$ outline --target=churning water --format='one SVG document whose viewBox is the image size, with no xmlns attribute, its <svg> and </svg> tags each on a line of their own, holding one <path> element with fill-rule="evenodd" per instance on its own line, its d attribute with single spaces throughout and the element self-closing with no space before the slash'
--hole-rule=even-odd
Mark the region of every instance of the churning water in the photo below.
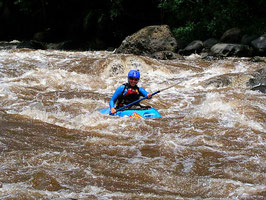
<svg viewBox="0 0 266 200">
<path fill-rule="evenodd" d="M 140 56 L 117 54 L 109 52 L 77 52 L 30 50 L 25 49 L 15 50 L 0 50 L 0 199 L 51 199 L 64 198 L 87 199 L 154 199 L 158 200 L 187 199 L 266 199 L 265 155 L 266 111 L 266 96 L 262 93 L 250 90 L 246 85 L 249 73 L 266 67 L 265 63 L 254 63 L 245 58 L 207 61 L 194 54 L 184 60 L 162 61 Z M 142 75 L 139 85 L 152 92 L 165 88 L 173 84 L 177 85 L 156 95 L 150 100 L 144 100 L 142 104 L 153 106 L 161 113 L 162 119 L 143 119 L 121 118 L 100 114 L 97 109 L 108 107 L 108 102 L 116 88 L 125 82 L 129 69 L 139 69 Z M 231 76 L 231 84 L 218 87 L 207 83 L 215 77 Z"/>
</svg>

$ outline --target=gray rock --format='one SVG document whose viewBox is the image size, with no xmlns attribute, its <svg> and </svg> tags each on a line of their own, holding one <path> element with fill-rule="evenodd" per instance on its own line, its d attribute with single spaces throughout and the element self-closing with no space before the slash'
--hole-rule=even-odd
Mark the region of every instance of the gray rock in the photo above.
<svg viewBox="0 0 266 200">
<path fill-rule="evenodd" d="M 260 37 L 256 39 L 251 42 L 251 46 L 254 48 L 256 55 L 262 56 L 266 56 L 266 34 L 265 34 Z"/>
<path fill-rule="evenodd" d="M 241 30 L 238 28 L 234 28 L 227 30 L 222 36 L 220 40 L 221 42 L 226 43 L 240 43 L 241 39 Z"/>
<path fill-rule="evenodd" d="M 18 44 L 16 48 L 19 48 L 17 49 L 21 48 L 36 49 L 36 50 L 39 49 L 45 50 L 46 48 L 42 43 L 37 41 L 32 40 L 30 41 L 24 41 Z"/>
<path fill-rule="evenodd" d="M 262 58 L 264 57 L 257 56 L 255 56 L 250 59 L 249 60 L 249 61 L 256 62 L 264 62 L 266 61 Z"/>
<path fill-rule="evenodd" d="M 216 77 L 209 79 L 205 85 L 206 86 L 212 86 L 217 87 L 215 88 L 225 87 L 231 84 L 232 82 L 231 77 L 226 75 L 224 75 L 222 76 Z"/>
<path fill-rule="evenodd" d="M 261 68 L 263 69 L 258 70 L 251 74 L 252 75 L 252 79 L 251 77 L 247 84 L 247 86 L 252 88 L 260 86 L 266 86 L 266 68 Z"/>
<path fill-rule="evenodd" d="M 167 60 L 180 59 L 184 59 L 184 57 L 180 55 L 170 51 L 162 51 L 158 52 L 154 52 L 156 53 L 152 54 L 152 58 L 163 60 Z"/>
<path fill-rule="evenodd" d="M 265 85 L 261 85 L 259 86 L 254 87 L 250 90 L 257 91 L 259 91 L 265 94 L 266 94 L 266 86 Z"/>
<path fill-rule="evenodd" d="M 168 51 L 175 52 L 175 51 L 177 47 L 177 43 L 171 32 L 168 25 L 162 25 L 160 26 L 149 26 L 142 29 L 132 35 L 127 37 L 122 43 L 119 48 L 115 51 L 115 53 L 119 53 L 134 54 L 139 55 L 150 56 L 154 53 L 160 51 Z"/>
<path fill-rule="evenodd" d="M 200 53 L 202 51 L 203 47 L 203 42 L 199 40 L 194 40 L 196 41 L 193 41 L 189 44 L 187 45 L 185 49 L 179 51 L 180 54 L 183 55 L 189 55 L 193 53 Z"/>
<path fill-rule="evenodd" d="M 176 51 L 178 51 L 185 48 L 188 44 L 188 42 L 185 42 L 187 41 L 181 39 L 177 39 L 176 42 L 177 42 L 177 46 Z"/>
<path fill-rule="evenodd" d="M 248 45 L 234 44 L 219 43 L 215 45 L 211 48 L 211 51 L 212 55 L 219 56 L 224 56 L 222 57 L 230 56 L 243 57 L 247 57 L 252 56 L 253 52 L 252 47 L 251 49 Z"/>
<path fill-rule="evenodd" d="M 206 40 L 203 42 L 203 47 L 207 49 L 209 49 L 216 44 L 220 42 L 216 39 L 214 38 L 210 38 Z"/>
<path fill-rule="evenodd" d="M 256 35 L 246 35 L 248 34 L 244 35 L 241 39 L 241 44 L 245 45 L 249 45 L 250 46 L 252 41 L 258 38 L 260 36 Z"/>
</svg>

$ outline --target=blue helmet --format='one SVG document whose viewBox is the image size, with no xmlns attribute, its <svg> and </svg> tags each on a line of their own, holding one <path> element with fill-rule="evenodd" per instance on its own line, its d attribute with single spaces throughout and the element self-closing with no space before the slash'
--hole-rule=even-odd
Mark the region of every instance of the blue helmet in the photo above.
<svg viewBox="0 0 266 200">
<path fill-rule="evenodd" d="M 135 70 L 130 70 L 128 74 L 128 78 L 130 78 L 131 77 L 140 79 L 140 75 L 139 71 Z"/>
</svg>

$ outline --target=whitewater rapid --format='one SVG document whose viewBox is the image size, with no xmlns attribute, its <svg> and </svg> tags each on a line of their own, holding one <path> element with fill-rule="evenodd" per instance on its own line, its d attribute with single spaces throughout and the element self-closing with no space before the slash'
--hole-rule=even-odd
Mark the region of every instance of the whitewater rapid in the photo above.
<svg viewBox="0 0 266 200">
<path fill-rule="evenodd" d="M 250 73 L 266 67 L 265 62 L 256 63 L 247 58 L 229 58 L 221 60 L 204 60 L 198 55 L 194 54 L 182 60 L 158 60 L 140 56 L 113 53 L 106 51 L 97 51 L 73 52 L 50 50 L 9 49 L 0 51 L 0 151 L 0 199 L 53 199 L 57 198 L 94 199 L 265 199 L 265 171 L 266 95 L 258 91 L 252 91 L 246 84 L 250 77 Z M 129 69 L 138 69 L 142 75 L 139 85 L 151 93 L 176 84 L 177 85 L 156 95 L 150 100 L 146 100 L 141 103 L 157 109 L 163 117 L 159 119 L 133 119 L 126 117 L 121 118 L 101 114 L 98 109 L 108 107 L 108 102 L 117 87 L 125 82 Z M 218 87 L 209 83 L 211 79 L 229 75 L 232 84 Z"/>
</svg>

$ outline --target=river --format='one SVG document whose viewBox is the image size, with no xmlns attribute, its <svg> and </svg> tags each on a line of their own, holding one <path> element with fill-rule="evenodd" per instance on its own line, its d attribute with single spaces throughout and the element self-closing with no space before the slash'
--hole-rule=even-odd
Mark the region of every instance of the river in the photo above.
<svg viewBox="0 0 266 200">
<path fill-rule="evenodd" d="M 51 50 L 1 49 L 0 54 L 0 172 L 0 199 L 8 200 L 13 199 L 25 200 L 38 199 L 98 199 L 102 200 L 117 199 L 144 199 L 153 200 L 198 199 L 266 199 L 266 192 L 266 157 L 265 152 L 266 134 L 266 95 L 258 91 L 253 91 L 246 87 L 247 74 L 266 67 L 266 62 L 252 62 L 247 58 L 229 58 L 209 61 L 201 59 L 198 55 L 192 55 L 183 60 L 157 60 L 146 57 L 113 53 L 106 51 L 71 52 Z M 156 95 L 150 100 L 144 100 L 142 104 L 149 105 L 157 109 L 163 117 L 158 119 L 137 119 L 104 115 L 97 110 L 108 106 L 108 102 L 117 87 L 126 82 L 127 72 L 131 69 L 138 69 L 142 75 L 138 85 L 151 92 L 165 88 L 173 84 L 177 85 Z M 234 78 L 230 85 L 218 87 L 206 84 L 209 79 L 229 74 Z"/>
</svg>

